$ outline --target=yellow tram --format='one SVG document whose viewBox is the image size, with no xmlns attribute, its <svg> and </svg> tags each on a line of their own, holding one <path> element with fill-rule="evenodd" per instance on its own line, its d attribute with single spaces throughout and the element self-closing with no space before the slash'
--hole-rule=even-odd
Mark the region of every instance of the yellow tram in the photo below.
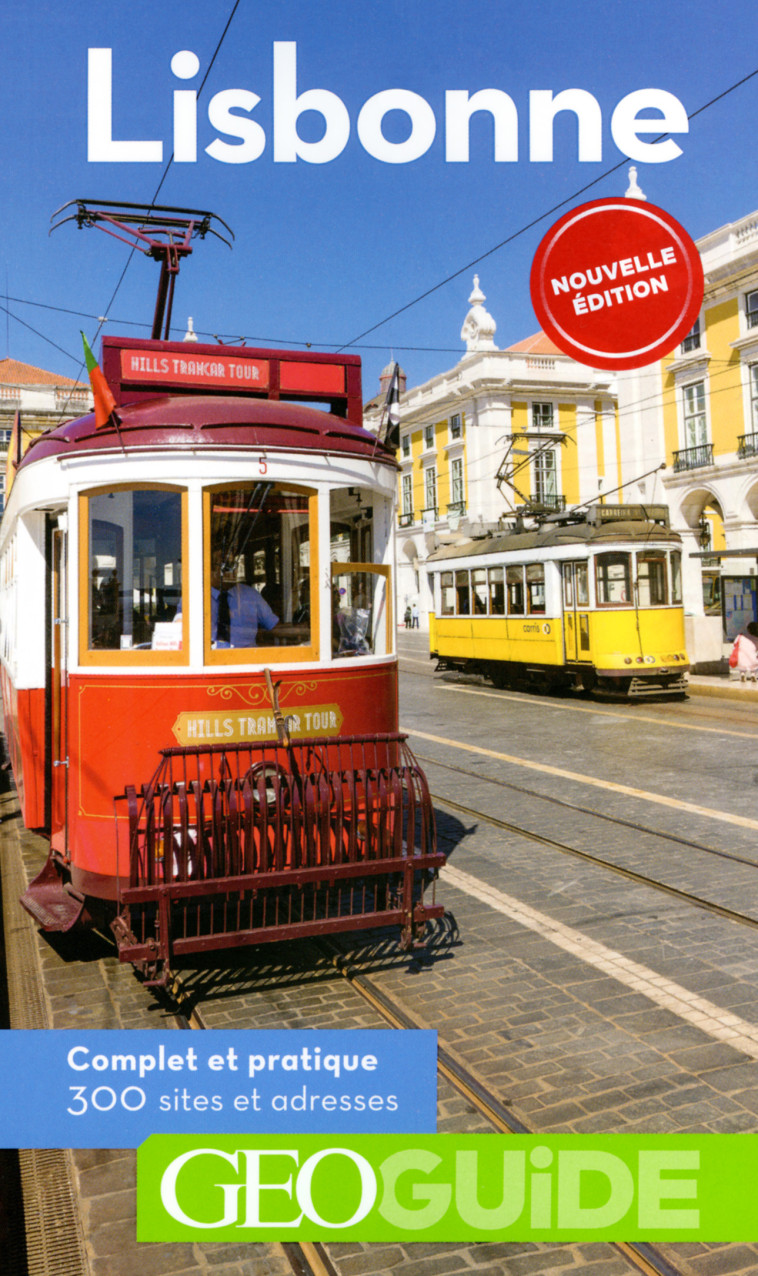
<svg viewBox="0 0 758 1276">
<path fill-rule="evenodd" d="M 436 549 L 425 563 L 434 599 L 430 620 L 430 653 L 440 668 L 482 673 L 500 687 L 525 684 L 553 688 L 570 687 L 634 697 L 656 694 L 681 695 L 686 690 L 689 665 L 685 648 L 680 537 L 670 530 L 666 506 L 597 505 L 589 509 L 550 516 L 532 531 L 520 527 Z"/>
</svg>

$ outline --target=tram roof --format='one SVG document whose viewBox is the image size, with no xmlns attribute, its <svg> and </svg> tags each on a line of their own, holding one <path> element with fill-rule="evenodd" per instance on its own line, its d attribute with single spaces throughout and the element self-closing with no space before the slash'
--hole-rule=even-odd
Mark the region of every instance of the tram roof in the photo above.
<svg viewBox="0 0 758 1276">
<path fill-rule="evenodd" d="M 428 556 L 427 562 L 442 562 L 451 559 L 518 553 L 532 549 L 568 547 L 573 544 L 606 544 L 610 542 L 630 541 L 648 544 L 679 542 L 681 538 L 676 533 L 656 522 L 629 519 L 608 521 L 600 523 L 582 522 L 566 522 L 542 526 L 537 530 L 496 534 L 439 547 Z"/>
<path fill-rule="evenodd" d="M 364 428 L 334 414 L 297 403 L 229 395 L 159 395 L 136 403 L 119 405 L 116 418 L 96 429 L 94 413 L 64 423 L 33 440 L 20 462 L 19 470 L 48 457 L 125 449 L 129 451 L 213 450 L 256 449 L 342 454 L 398 468 L 395 453 Z"/>
</svg>

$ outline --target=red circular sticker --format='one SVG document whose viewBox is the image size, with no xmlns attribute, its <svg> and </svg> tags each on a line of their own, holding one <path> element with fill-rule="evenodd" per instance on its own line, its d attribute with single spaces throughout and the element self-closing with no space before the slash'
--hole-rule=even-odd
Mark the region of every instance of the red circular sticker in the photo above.
<svg viewBox="0 0 758 1276">
<path fill-rule="evenodd" d="M 530 282 L 532 302 L 541 327 L 560 349 L 583 364 L 617 370 L 646 366 L 671 351 L 692 328 L 701 306 L 704 290 L 702 263 L 696 245 L 674 218 L 658 207 L 634 199 L 618 198 L 590 201 L 560 218 L 543 239 L 533 261 Z"/>
</svg>

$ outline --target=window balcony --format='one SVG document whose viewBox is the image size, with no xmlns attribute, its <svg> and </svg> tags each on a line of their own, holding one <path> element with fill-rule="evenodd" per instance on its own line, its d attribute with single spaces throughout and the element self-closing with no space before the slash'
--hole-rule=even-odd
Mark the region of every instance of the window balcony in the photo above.
<svg viewBox="0 0 758 1276">
<path fill-rule="evenodd" d="M 399 514 L 398 522 L 400 527 L 408 527 L 414 524 L 414 515 L 412 511 Z"/>
<path fill-rule="evenodd" d="M 740 459 L 748 458 L 758 456 L 758 433 L 752 433 L 738 436 L 738 443 L 737 454 Z"/>
<path fill-rule="evenodd" d="M 566 499 L 564 495 L 544 493 L 540 494 L 532 494 L 530 497 L 530 504 L 536 506 L 550 509 L 556 511 L 562 511 L 566 509 Z"/>
<path fill-rule="evenodd" d="M 466 508 L 465 501 L 456 501 L 458 502 L 449 503 L 446 508 L 448 516 L 451 514 L 461 516 L 465 514 Z"/>
<path fill-rule="evenodd" d="M 713 443 L 708 443 L 674 452 L 673 457 L 673 469 L 675 473 L 702 467 L 713 465 Z"/>
</svg>

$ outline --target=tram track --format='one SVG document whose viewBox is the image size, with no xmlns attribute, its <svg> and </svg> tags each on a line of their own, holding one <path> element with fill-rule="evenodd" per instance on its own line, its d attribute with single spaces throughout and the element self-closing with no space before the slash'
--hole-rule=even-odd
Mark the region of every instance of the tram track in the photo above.
<svg viewBox="0 0 758 1276">
<path fill-rule="evenodd" d="M 432 802 L 456 814 L 487 823 L 492 827 L 513 833 L 527 840 L 601 868 L 636 884 L 648 887 L 694 907 L 747 927 L 758 929 L 758 917 L 751 916 L 623 865 L 613 863 L 602 856 L 539 833 L 523 825 L 494 816 L 477 808 L 473 808 L 450 797 L 430 790 Z M 501 781 L 491 780 L 492 784 L 516 789 L 522 794 L 566 807 L 572 810 L 595 818 L 607 820 L 620 827 L 656 838 L 673 841 L 686 848 L 710 853 L 747 867 L 758 869 L 755 861 L 711 848 L 684 838 L 616 817 Z M 417 755 L 419 761 L 440 766 L 481 782 L 482 775 Z"/>
<path fill-rule="evenodd" d="M 537 1130 L 525 1123 L 488 1086 L 485 1080 L 459 1058 L 450 1047 L 438 1044 L 437 1065 L 438 1075 L 455 1089 L 496 1132 L 503 1134 L 539 1134 Z M 316 947 L 327 954 L 337 974 L 346 981 L 354 992 L 374 1009 L 388 1027 L 398 1031 L 428 1029 L 430 1025 L 422 1022 L 369 977 L 357 969 L 337 939 L 314 940 Z M 327 1248 L 320 1243 L 287 1242 L 280 1245 L 282 1254 L 287 1260 L 294 1276 L 339 1276 L 339 1270 L 332 1264 Z M 635 1271 L 647 1276 L 687 1276 L 687 1272 L 674 1264 L 652 1244 L 616 1242 L 611 1245 Z M 180 1026 L 198 1030 L 206 1030 L 201 1009 L 195 1005 L 187 1016 L 179 1010 Z M 170 995 L 180 1003 L 183 995 L 180 976 L 174 980 Z"/>
<path fill-rule="evenodd" d="M 479 1113 L 492 1129 L 504 1133 L 537 1133 L 493 1093 L 488 1085 L 458 1058 L 444 1043 L 440 1049 L 440 1075 Z M 335 970 L 335 977 L 345 978 L 350 985 L 388 1025 L 398 1029 L 428 1027 L 358 968 L 347 952 L 332 940 L 329 945 L 330 961 Z M 283 1242 L 276 1248 L 294 1276 L 339 1276 L 339 1258 L 335 1267 L 327 1247 L 320 1244 Z M 619 1243 L 615 1248 L 630 1269 L 651 1276 L 692 1276 L 692 1270 L 685 1260 L 683 1266 L 678 1266 L 676 1256 L 669 1257 L 655 1246 Z M 189 989 L 186 1007 L 180 1010 L 176 1026 L 183 1029 L 204 1028 L 202 999 L 194 1005 L 197 990 Z M 7 895 L 13 910 L 21 882 L 14 881 Z M 60 1248 L 51 1267 L 35 1266 L 34 1271 L 59 1274 L 59 1269 L 55 1264 L 60 1256 Z M 19 984 L 28 999 L 29 978 L 27 973 Z M 31 936 L 34 932 L 24 917 L 21 928 Z M 12 913 L 16 926 L 19 920 L 17 913 Z M 249 1017 L 244 1027 L 251 1027 Z"/>
<path fill-rule="evenodd" d="M 443 1043 L 439 1050 L 439 1075 L 460 1094 L 493 1130 L 504 1134 L 537 1133 L 491 1090 L 487 1083 Z M 389 1026 L 398 1030 L 429 1027 L 358 968 L 345 948 L 335 939 L 318 941 L 335 973 L 335 979 L 344 979 L 355 993 Z M 340 1276 L 339 1260 L 333 1262 L 328 1247 L 319 1242 L 287 1242 L 277 1244 L 276 1249 L 294 1276 Z M 620 1243 L 614 1246 L 630 1270 L 649 1276 L 692 1276 L 692 1269 L 686 1264 L 680 1266 L 654 1245 Z M 201 999 L 196 1003 L 197 990 L 190 987 L 184 995 L 179 976 L 165 1000 L 165 1011 L 172 1010 L 176 1027 L 183 1030 L 206 1030 Z M 50 1273 L 61 1276 L 70 1269 L 56 1265 L 60 1257 L 59 1249 L 29 1270 L 46 1276 Z M 23 928 L 30 940 L 33 930 L 23 918 Z M 19 883 L 14 881 L 12 896 L 14 902 Z M 151 989 L 151 1000 L 158 994 Z"/>
<path fill-rule="evenodd" d="M 418 761 L 462 776 L 467 779 L 484 780 L 490 784 L 548 804 L 610 823 L 615 826 L 677 844 L 691 850 L 696 850 L 733 863 L 758 869 L 758 861 L 753 859 L 683 837 L 668 830 L 657 829 L 550 794 L 505 780 L 484 776 L 480 773 L 421 754 L 416 751 L 415 755 Z M 433 799 L 449 803 L 449 799 L 437 794 L 432 794 Z"/>
</svg>

